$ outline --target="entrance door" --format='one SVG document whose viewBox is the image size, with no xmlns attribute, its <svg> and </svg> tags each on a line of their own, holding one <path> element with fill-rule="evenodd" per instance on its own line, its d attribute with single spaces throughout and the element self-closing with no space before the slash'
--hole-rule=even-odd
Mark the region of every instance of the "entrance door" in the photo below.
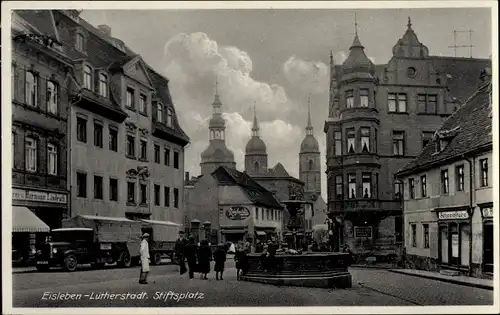
<svg viewBox="0 0 500 315">
<path fill-rule="evenodd" d="M 460 237 L 459 233 L 458 226 L 456 223 L 452 223 L 451 225 L 450 223 L 450 234 L 449 232 L 450 240 L 450 264 L 458 266 L 460 263 Z"/>
<path fill-rule="evenodd" d="M 483 272 L 493 273 L 493 224 L 492 224 L 488 222 L 483 225 Z"/>
<path fill-rule="evenodd" d="M 449 245 L 448 234 L 448 228 L 445 226 L 441 226 L 440 229 L 440 245 L 441 253 L 440 251 L 441 262 L 444 263 L 448 263 L 449 261 L 449 248 L 448 243 Z"/>
</svg>

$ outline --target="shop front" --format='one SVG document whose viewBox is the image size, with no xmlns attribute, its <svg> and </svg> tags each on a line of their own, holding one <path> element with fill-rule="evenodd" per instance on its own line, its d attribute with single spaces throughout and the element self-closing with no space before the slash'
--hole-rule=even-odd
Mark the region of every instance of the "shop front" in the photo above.
<svg viewBox="0 0 500 315">
<path fill-rule="evenodd" d="M 240 242 L 246 242 L 253 237 L 252 219 L 251 214 L 250 207 L 243 205 L 229 205 L 225 206 L 221 206 L 219 215 L 220 229 L 223 243 L 230 242 L 236 244 Z"/>
<path fill-rule="evenodd" d="M 43 242 L 50 231 L 50 227 L 35 215 L 30 209 L 24 207 L 12 206 L 12 260 L 14 264 L 29 264 L 33 261 L 38 245 Z"/>
<path fill-rule="evenodd" d="M 471 256 L 471 246 L 472 242 L 471 235 L 471 224 L 470 220 L 471 216 L 470 211 L 468 207 L 459 207 L 461 208 L 447 209 L 436 209 L 438 217 L 439 237 L 439 259 L 442 267 L 462 271 L 467 271 L 469 268 Z"/>
<path fill-rule="evenodd" d="M 494 240 L 493 211 L 493 203 L 487 203 L 478 205 L 481 210 L 483 233 L 483 250 L 482 269 L 483 273 L 489 274 L 493 275 L 494 257 Z"/>
</svg>

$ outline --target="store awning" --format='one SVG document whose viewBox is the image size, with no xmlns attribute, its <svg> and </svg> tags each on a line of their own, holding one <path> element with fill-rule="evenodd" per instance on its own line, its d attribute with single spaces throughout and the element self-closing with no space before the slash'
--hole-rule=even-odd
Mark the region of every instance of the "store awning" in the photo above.
<svg viewBox="0 0 500 315">
<path fill-rule="evenodd" d="M 30 233 L 43 232 L 50 232 L 50 227 L 46 224 L 34 214 L 31 210 L 26 207 L 12 207 L 12 232 L 26 232 Z"/>
<path fill-rule="evenodd" d="M 266 235 L 266 232 L 262 231 L 256 231 L 256 234 L 260 236 L 262 236 Z"/>
</svg>

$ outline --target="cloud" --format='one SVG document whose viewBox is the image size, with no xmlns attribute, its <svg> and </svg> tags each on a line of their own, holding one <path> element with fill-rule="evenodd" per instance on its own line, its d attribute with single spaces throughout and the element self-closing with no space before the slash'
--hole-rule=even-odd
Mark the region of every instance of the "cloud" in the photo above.
<svg viewBox="0 0 500 315">
<path fill-rule="evenodd" d="M 329 76 L 329 70 L 327 65 L 321 62 L 305 61 L 294 56 L 292 56 L 283 65 L 284 74 L 286 78 L 294 87 L 306 92 L 316 94 L 320 94 L 328 91 L 329 85 L 328 86 Z"/>
</svg>

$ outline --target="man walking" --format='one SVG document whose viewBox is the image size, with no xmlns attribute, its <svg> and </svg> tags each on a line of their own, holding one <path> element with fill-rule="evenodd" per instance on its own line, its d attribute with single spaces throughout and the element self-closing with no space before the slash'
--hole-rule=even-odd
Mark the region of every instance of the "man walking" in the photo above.
<svg viewBox="0 0 500 315">
<path fill-rule="evenodd" d="M 187 240 L 184 236 L 184 232 L 180 230 L 179 235 L 179 237 L 176 242 L 175 247 L 175 253 L 179 262 L 180 270 L 180 275 L 184 274 L 187 270 L 185 263 L 185 258 L 184 251 L 187 244 Z"/>
<path fill-rule="evenodd" d="M 140 247 L 140 248 L 141 269 L 139 283 L 142 284 L 148 284 L 147 279 L 149 271 L 149 257 L 150 259 L 149 252 L 149 243 L 148 245 L 149 234 L 145 232 L 142 236 L 142 241 Z"/>
</svg>

